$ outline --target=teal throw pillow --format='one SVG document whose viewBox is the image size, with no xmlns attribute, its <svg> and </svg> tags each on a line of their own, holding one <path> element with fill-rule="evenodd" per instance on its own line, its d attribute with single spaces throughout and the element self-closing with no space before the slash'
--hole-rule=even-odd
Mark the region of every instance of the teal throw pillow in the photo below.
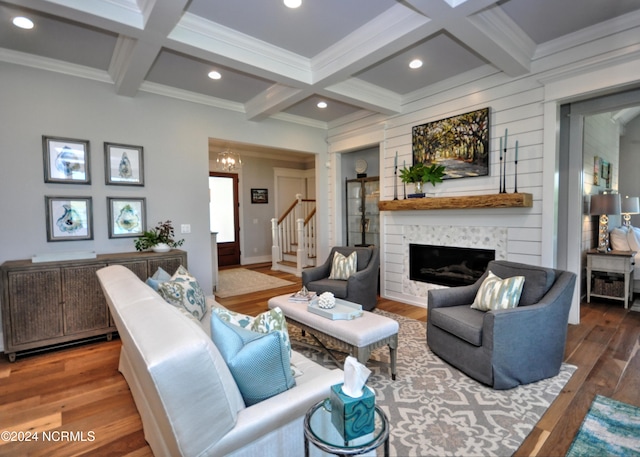
<svg viewBox="0 0 640 457">
<path fill-rule="evenodd" d="M 182 307 L 199 320 L 206 314 L 206 301 L 204 293 L 197 281 L 183 266 L 180 266 L 169 281 L 159 283 L 157 292 L 170 304 L 177 307 Z"/>
<path fill-rule="evenodd" d="M 502 279 L 489 271 L 487 276 L 481 285 L 477 293 L 471 308 L 483 311 L 496 310 L 514 308 L 518 306 L 520 299 L 525 279 L 525 276 L 518 276 Z"/>
<path fill-rule="evenodd" d="M 147 278 L 146 283 L 148 285 L 156 291 L 158 291 L 159 286 L 162 282 L 171 281 L 171 275 L 162 268 L 160 266 L 156 271 L 151 277 Z"/>
<path fill-rule="evenodd" d="M 253 332 L 223 321 L 215 311 L 211 316 L 211 337 L 226 362 L 247 406 L 253 405 L 285 391 L 296 385 L 290 369 L 290 355 L 280 332 L 272 332 L 264 334 Z"/>
</svg>

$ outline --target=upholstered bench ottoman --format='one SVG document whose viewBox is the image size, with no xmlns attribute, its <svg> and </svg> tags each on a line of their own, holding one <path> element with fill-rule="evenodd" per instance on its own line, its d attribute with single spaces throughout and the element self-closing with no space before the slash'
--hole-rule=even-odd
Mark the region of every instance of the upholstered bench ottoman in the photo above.
<svg viewBox="0 0 640 457">
<path fill-rule="evenodd" d="M 366 364 L 373 350 L 388 345 L 390 352 L 390 367 L 392 379 L 396 379 L 396 363 L 399 325 L 397 321 L 365 310 L 362 316 L 351 320 L 332 320 L 307 311 L 307 304 L 289 301 L 290 293 L 272 298 L 267 302 L 270 309 L 278 307 L 282 310 L 288 322 L 311 334 L 321 346 L 337 364 L 341 366 L 325 345 L 322 340 L 331 342 L 339 349 L 354 356 L 361 364 Z"/>
</svg>

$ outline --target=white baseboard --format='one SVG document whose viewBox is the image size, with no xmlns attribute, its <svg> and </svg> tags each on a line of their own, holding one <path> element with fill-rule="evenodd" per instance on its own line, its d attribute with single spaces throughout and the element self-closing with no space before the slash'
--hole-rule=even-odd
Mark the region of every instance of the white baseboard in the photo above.
<svg viewBox="0 0 640 457">
<path fill-rule="evenodd" d="M 241 265 L 246 265 L 262 263 L 269 263 L 273 260 L 271 255 L 263 255 L 265 256 L 246 257 L 242 257 L 241 260 Z"/>
</svg>

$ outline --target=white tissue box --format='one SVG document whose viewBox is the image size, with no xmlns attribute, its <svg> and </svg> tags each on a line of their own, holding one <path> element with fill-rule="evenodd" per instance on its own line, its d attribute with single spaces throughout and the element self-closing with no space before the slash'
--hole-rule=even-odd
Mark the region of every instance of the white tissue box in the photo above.
<svg viewBox="0 0 640 457">
<path fill-rule="evenodd" d="M 375 427 L 374 416 L 375 418 L 375 397 L 372 391 L 365 386 L 362 397 L 354 398 L 348 396 L 342 392 L 343 383 L 331 386 L 330 398 L 332 423 L 340 433 L 345 440 L 351 440 L 373 432 Z"/>
</svg>

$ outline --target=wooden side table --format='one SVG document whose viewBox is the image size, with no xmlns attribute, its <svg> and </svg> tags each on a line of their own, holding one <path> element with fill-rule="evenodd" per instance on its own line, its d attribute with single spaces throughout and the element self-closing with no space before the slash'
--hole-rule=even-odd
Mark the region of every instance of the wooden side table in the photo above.
<svg viewBox="0 0 640 457">
<path fill-rule="evenodd" d="M 591 297 L 597 297 L 618 300 L 623 300 L 625 309 L 627 309 L 633 297 L 633 276 L 635 260 L 635 251 L 611 251 L 604 253 L 593 250 L 587 251 L 587 302 L 590 303 Z M 592 272 L 601 272 L 615 274 L 619 274 L 624 276 L 624 292 L 623 296 L 608 295 L 604 293 L 592 293 Z"/>
</svg>

